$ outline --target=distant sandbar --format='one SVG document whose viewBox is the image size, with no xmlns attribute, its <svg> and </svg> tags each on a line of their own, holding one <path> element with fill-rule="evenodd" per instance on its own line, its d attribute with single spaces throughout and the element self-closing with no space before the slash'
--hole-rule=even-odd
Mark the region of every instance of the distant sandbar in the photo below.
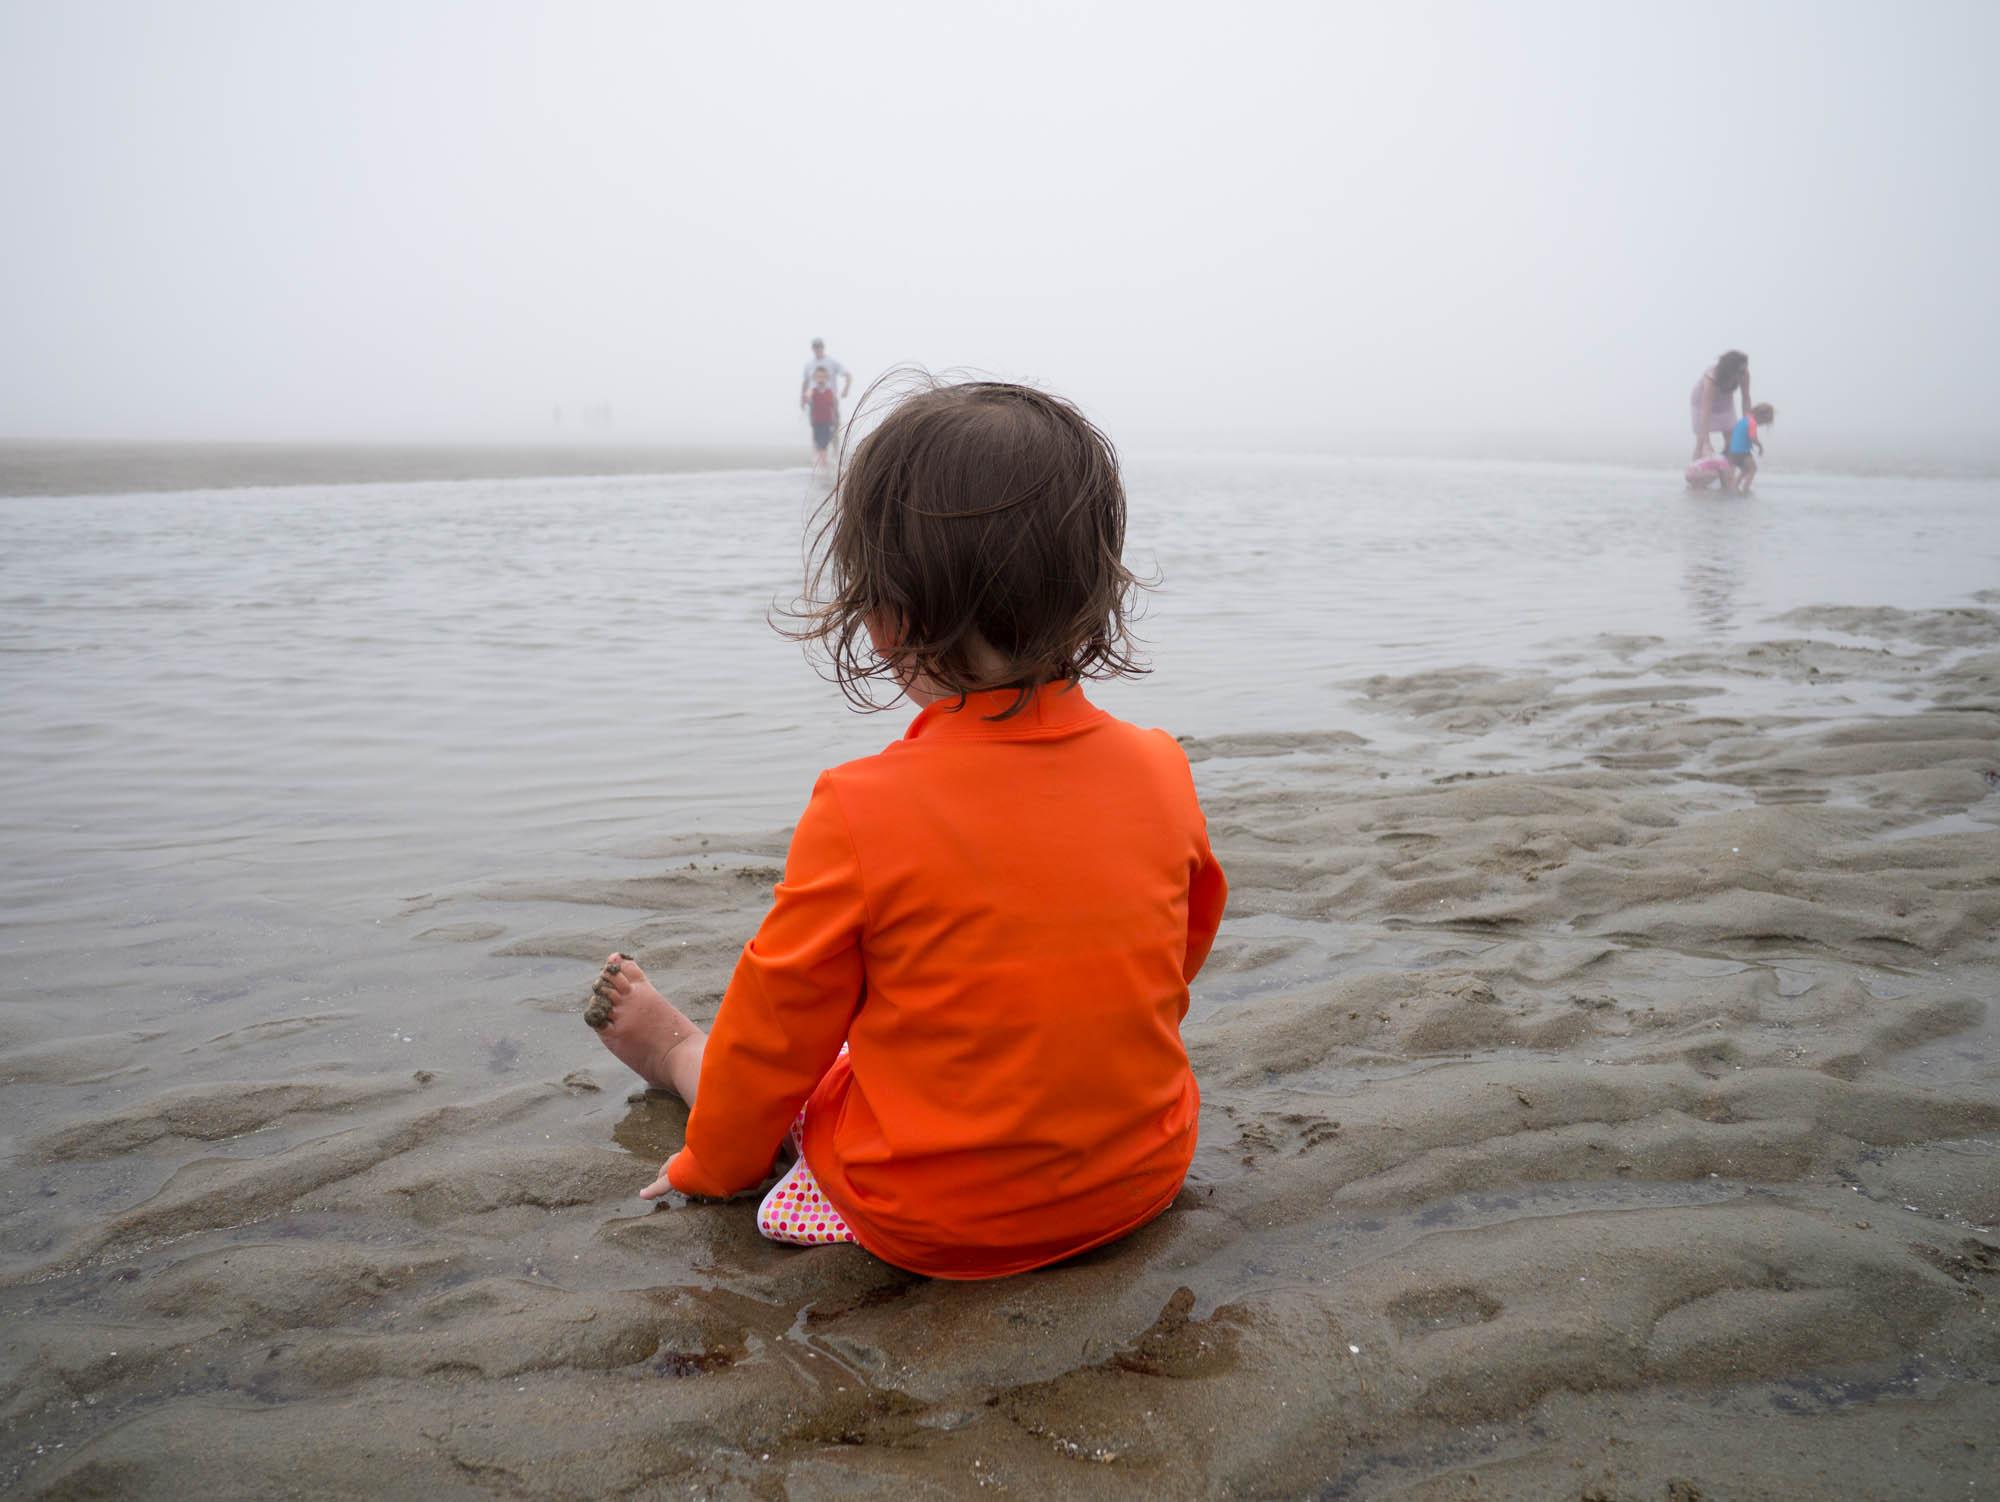
<svg viewBox="0 0 2000 1502">
<path fill-rule="evenodd" d="M 0 440 L 0 496 L 64 496 L 312 485 L 649 474 L 708 470 L 791 467 L 800 464 L 800 450 L 785 447 L 553 443 L 536 445 L 189 442 L 106 440 Z"/>
</svg>

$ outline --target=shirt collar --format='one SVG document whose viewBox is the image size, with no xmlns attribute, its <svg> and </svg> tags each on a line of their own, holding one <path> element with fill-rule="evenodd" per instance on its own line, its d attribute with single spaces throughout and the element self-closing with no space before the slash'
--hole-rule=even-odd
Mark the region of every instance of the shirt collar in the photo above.
<svg viewBox="0 0 2000 1502">
<path fill-rule="evenodd" d="M 953 738 L 1016 739 L 1062 734 L 1104 717 L 1104 711 L 1090 703 L 1078 683 L 1049 683 L 1040 685 L 1019 712 L 1005 719 L 992 719 L 1014 705 L 1018 691 L 1010 688 L 966 693 L 962 705 L 956 697 L 938 700 L 920 710 L 905 733 L 904 740 Z"/>
</svg>

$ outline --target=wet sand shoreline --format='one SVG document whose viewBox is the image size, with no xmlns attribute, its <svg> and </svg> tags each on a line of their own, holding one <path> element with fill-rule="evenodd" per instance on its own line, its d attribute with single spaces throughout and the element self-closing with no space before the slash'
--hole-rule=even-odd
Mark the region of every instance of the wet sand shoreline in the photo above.
<svg viewBox="0 0 2000 1502">
<path fill-rule="evenodd" d="M 311 485 L 617 476 L 804 467 L 805 445 L 680 445 L 586 441 L 526 443 L 343 443 L 0 439 L 0 497 L 48 497 L 158 493 Z"/>
<path fill-rule="evenodd" d="M 1174 1210 L 1128 1240 L 1045 1272 L 982 1286 L 928 1283 L 845 1248 L 794 1250 L 760 1241 L 746 1203 L 643 1209 L 631 1195 L 680 1136 L 680 1107 L 640 1092 L 576 1019 L 592 964 L 621 947 L 705 1017 L 783 857 L 782 830 L 669 842 L 633 877 L 507 883 L 488 895 L 531 916 L 440 937 L 576 966 L 576 985 L 512 1003 L 575 1039 L 567 1071 L 365 1070 L 313 1048 L 310 1011 L 230 1082 L 174 1086 L 143 1038 L 101 1018 L 82 1036 L 1 1039 L 0 1080 L 59 1099 L 67 1081 L 126 1079 L 121 1108 L 60 1121 L 15 1143 L 19 1183 L 90 1196 L 100 1214 L 9 1245 L 0 1298 L 11 1336 L 4 1386 L 5 1483 L 29 1496 L 160 1495 L 374 1494 L 961 1495 L 1699 1498 L 1958 1495 L 1989 1475 L 2000 1416 L 2000 1007 L 2000 598 L 1954 609 L 1800 609 L 1740 644 L 1613 637 L 1542 672 L 1466 667 L 1358 679 L 1356 701 L 1401 730 L 1395 747 L 1344 729 L 1188 741 L 1233 902 L 1185 1031 L 1204 1097 L 1201 1152 Z M 1825 695 L 1819 713 L 1716 708 L 1746 683 Z"/>
</svg>

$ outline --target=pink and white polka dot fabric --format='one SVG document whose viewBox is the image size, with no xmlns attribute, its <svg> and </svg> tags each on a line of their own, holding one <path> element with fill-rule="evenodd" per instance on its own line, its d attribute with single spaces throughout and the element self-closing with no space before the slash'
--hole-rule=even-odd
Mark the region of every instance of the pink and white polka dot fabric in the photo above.
<svg viewBox="0 0 2000 1502">
<path fill-rule="evenodd" d="M 764 1197 L 757 1210 L 758 1231 L 769 1240 L 798 1245 L 818 1245 L 856 1242 L 856 1237 L 821 1191 L 801 1152 L 793 1166 Z M 795 1149 L 801 1144 L 804 1115 L 801 1111 L 790 1132 Z"/>
</svg>

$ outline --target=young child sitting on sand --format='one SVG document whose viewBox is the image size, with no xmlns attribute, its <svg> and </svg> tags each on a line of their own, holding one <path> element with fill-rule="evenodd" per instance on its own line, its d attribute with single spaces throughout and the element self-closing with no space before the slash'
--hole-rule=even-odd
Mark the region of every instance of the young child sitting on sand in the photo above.
<svg viewBox="0 0 2000 1502">
<path fill-rule="evenodd" d="M 1749 493 L 1758 468 L 1752 449 L 1761 456 L 1763 450 L 1759 428 L 1774 425 L 1775 409 L 1770 403 L 1758 403 L 1751 413 L 1737 420 L 1731 432 L 1727 447 L 1727 458 L 1731 467 L 1731 474 L 1725 478 L 1724 484 L 1739 494 Z"/>
<path fill-rule="evenodd" d="M 610 955 L 586 1015 L 608 1048 L 649 1082 L 690 1102 L 685 1146 L 642 1193 L 728 1196 L 764 1183 L 788 1134 L 799 1159 L 761 1200 L 756 1222 L 766 1238 L 804 1244 L 853 1241 L 895 1266 L 943 1278 L 1001 1277 L 1057 1261 L 1131 1233 L 1175 1199 L 1195 1150 L 1198 1094 L 1179 1033 L 1191 982 L 1207 955 L 1227 898 L 1183 752 L 1168 734 L 1127 725 L 1088 701 L 1080 680 L 1139 672 L 1124 618 L 1135 580 L 1121 562 L 1126 504 L 1111 444 L 1067 402 L 1023 385 L 976 383 L 929 389 L 904 401 L 858 447 L 830 499 L 803 637 L 825 644 L 850 699 L 886 677 L 919 708 L 903 737 L 882 752 L 821 773 L 795 830 L 773 905 L 743 953 L 708 1034 L 673 1007 L 628 955 Z"/>
</svg>

